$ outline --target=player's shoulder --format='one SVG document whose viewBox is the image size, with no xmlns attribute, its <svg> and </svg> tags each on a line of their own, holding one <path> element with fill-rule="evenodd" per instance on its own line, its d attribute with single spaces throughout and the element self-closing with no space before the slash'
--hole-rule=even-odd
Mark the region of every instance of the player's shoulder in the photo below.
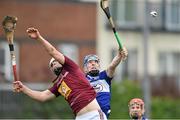
<svg viewBox="0 0 180 120">
<path fill-rule="evenodd" d="M 100 72 L 99 75 L 100 79 L 106 79 L 111 80 L 112 78 L 108 76 L 107 72 L 108 71 L 104 70 Z"/>
<path fill-rule="evenodd" d="M 99 72 L 99 76 L 107 76 L 107 74 L 106 70 L 103 70 Z"/>
</svg>

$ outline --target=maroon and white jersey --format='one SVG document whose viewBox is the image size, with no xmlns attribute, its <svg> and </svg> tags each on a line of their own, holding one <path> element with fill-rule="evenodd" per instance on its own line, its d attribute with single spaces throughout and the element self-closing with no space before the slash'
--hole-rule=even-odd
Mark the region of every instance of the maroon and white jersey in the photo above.
<svg viewBox="0 0 180 120">
<path fill-rule="evenodd" d="M 64 63 L 62 72 L 59 78 L 58 79 L 51 88 L 49 88 L 50 91 L 57 96 L 61 95 L 64 97 L 71 107 L 75 115 L 83 108 L 87 105 L 93 100 L 94 100 L 96 96 L 96 92 L 94 90 L 91 86 L 89 82 L 86 78 L 84 74 L 78 66 L 78 65 L 71 60 L 67 57 L 65 55 L 65 63 Z"/>
</svg>

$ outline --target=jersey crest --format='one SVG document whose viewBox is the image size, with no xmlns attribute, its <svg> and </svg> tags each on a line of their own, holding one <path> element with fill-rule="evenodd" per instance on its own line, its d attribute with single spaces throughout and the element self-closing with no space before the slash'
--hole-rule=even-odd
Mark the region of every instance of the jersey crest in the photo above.
<svg viewBox="0 0 180 120">
<path fill-rule="evenodd" d="M 102 92 L 110 92 L 109 86 L 105 80 L 104 79 L 100 80 L 91 82 L 90 83 L 97 93 Z"/>
<path fill-rule="evenodd" d="M 92 85 L 92 86 L 95 90 L 97 93 L 103 91 L 103 86 L 100 84 L 95 84 L 97 85 Z"/>
<path fill-rule="evenodd" d="M 58 89 L 58 91 L 61 95 L 65 97 L 65 99 L 67 99 L 71 92 L 72 91 L 67 85 L 63 80 Z"/>
</svg>

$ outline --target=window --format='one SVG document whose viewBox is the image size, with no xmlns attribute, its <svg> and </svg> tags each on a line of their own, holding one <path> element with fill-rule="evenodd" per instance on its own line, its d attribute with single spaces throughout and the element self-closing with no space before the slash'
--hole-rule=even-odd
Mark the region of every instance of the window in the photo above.
<svg viewBox="0 0 180 120">
<path fill-rule="evenodd" d="M 110 11 L 112 14 L 114 20 L 116 24 L 120 27 L 130 28 L 138 26 L 137 25 L 137 21 L 138 15 L 137 17 L 138 13 L 137 15 L 138 7 L 137 8 L 138 3 L 137 0 L 112 0 L 110 4 L 111 8 L 110 6 Z"/>
<path fill-rule="evenodd" d="M 78 64 L 79 60 L 79 58 L 78 60 L 79 56 L 78 51 L 79 53 L 78 48 L 75 44 L 62 44 L 58 46 L 60 47 L 59 48 L 62 53 L 73 60 L 75 62 Z"/>
<path fill-rule="evenodd" d="M 176 30 L 174 31 L 180 30 L 180 1 L 178 0 L 166 0 L 166 26 L 167 30 Z"/>
<path fill-rule="evenodd" d="M 4 49 L 0 48 L 0 77 L 3 77 L 4 75 L 4 69 L 5 61 L 4 56 L 5 58 L 5 53 Z"/>
<path fill-rule="evenodd" d="M 118 80 L 126 79 L 133 80 L 137 79 L 137 73 L 138 75 L 137 70 L 137 50 L 128 50 L 128 57 L 126 61 L 120 63 L 120 65 L 118 65 L 116 72 L 115 79 Z M 113 49 L 112 54 L 113 52 L 112 57 L 113 59 L 116 54 L 116 51 L 115 52 Z"/>
<path fill-rule="evenodd" d="M 130 50 L 129 53 L 127 61 L 127 67 L 126 65 L 127 69 L 128 73 L 127 71 L 129 78 L 127 79 L 133 80 L 137 79 L 137 70 L 138 72 L 137 67 L 137 50 Z"/>
<path fill-rule="evenodd" d="M 115 23 L 119 28 L 132 29 L 140 28 L 142 27 L 144 22 L 143 23 L 145 8 L 145 1 L 139 0 L 112 0 L 110 3 L 110 12 L 111 12 Z M 161 29 L 165 28 L 165 30 L 174 31 L 179 31 L 180 29 L 180 0 L 158 0 L 154 1 L 149 1 L 147 2 L 148 12 L 154 10 L 158 12 L 158 17 L 154 18 L 149 15 L 149 13 L 147 13 L 147 19 L 149 23 L 149 26 L 154 29 Z"/>
<path fill-rule="evenodd" d="M 159 73 L 162 77 L 164 75 L 171 76 L 176 76 L 180 75 L 180 53 L 160 53 L 159 56 Z"/>
<path fill-rule="evenodd" d="M 5 42 L 0 42 L 0 80 L 3 80 L 1 79 L 11 81 L 13 80 L 13 76 L 11 62 L 9 47 L 7 43 Z M 16 63 L 17 61 L 18 63 L 18 56 L 17 52 L 18 54 L 18 48 L 16 43 L 15 46 L 15 50 L 16 54 L 15 52 L 16 56 Z M 18 68 L 18 66 L 17 66 L 17 70 Z M 15 63 L 17 64 L 18 65 L 19 64 Z"/>
</svg>

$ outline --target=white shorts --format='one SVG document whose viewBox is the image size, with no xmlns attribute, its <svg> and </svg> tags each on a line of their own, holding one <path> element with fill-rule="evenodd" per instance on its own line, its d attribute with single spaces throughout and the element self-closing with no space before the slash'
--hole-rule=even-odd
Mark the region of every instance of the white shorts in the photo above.
<svg viewBox="0 0 180 120">
<path fill-rule="evenodd" d="M 106 115 L 100 110 L 94 110 L 96 111 L 92 111 L 78 116 L 77 115 L 75 120 L 107 120 Z"/>
</svg>

